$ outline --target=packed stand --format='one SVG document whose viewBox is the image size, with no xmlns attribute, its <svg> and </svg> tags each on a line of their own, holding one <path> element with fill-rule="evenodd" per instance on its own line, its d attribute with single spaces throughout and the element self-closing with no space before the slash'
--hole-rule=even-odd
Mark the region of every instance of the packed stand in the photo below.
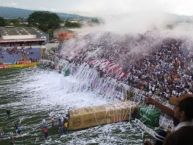
<svg viewBox="0 0 193 145">
<path fill-rule="evenodd" d="M 81 64 L 84 62 L 88 63 L 90 67 L 94 67 L 101 75 L 101 77 L 111 77 L 123 82 L 127 84 L 132 87 L 137 88 L 150 94 L 165 97 L 163 98 L 168 98 L 172 96 L 179 96 L 184 93 L 193 93 L 192 84 L 193 86 L 193 75 L 191 72 L 192 68 L 193 55 L 192 50 L 191 41 L 180 39 L 162 37 L 151 33 L 142 35 L 132 36 L 127 35 L 121 36 L 116 34 L 108 33 L 93 34 L 91 33 L 74 39 L 64 44 L 63 49 L 60 50 L 61 57 L 70 61 L 76 64 Z"/>
<path fill-rule="evenodd" d="M 18 62 L 16 61 L 25 60 L 23 59 L 28 60 L 32 60 L 30 61 L 34 62 L 38 61 L 41 57 L 40 47 L 39 49 L 37 48 L 20 48 L 14 47 L 12 48 L 0 48 L 0 62 L 3 63 L 14 64 Z"/>
</svg>

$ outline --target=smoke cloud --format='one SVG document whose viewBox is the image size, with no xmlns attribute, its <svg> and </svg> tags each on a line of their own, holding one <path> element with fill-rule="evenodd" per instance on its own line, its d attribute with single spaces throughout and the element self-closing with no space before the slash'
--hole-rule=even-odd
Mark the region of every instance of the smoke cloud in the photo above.
<svg viewBox="0 0 193 145">
<path fill-rule="evenodd" d="M 98 12 L 97 16 L 103 19 L 104 25 L 103 25 L 94 29 L 96 30 L 107 31 L 119 33 L 124 34 L 133 34 L 131 35 L 139 34 L 143 34 L 149 31 L 152 31 L 160 33 L 160 35 L 166 35 L 172 37 L 189 37 L 193 38 L 193 34 L 190 33 L 192 29 L 193 25 L 193 17 L 181 15 L 177 15 L 177 11 L 182 14 L 186 12 L 185 11 L 186 7 L 189 11 L 189 15 L 191 12 L 189 6 L 183 4 L 181 0 L 172 0 L 168 2 L 164 0 L 160 0 L 156 1 L 152 0 L 148 0 L 144 1 L 140 0 L 132 0 L 124 1 L 126 0 L 114 1 L 110 2 L 107 0 L 103 2 L 99 1 L 100 2 L 89 2 L 89 5 L 94 5 L 95 7 L 91 7 L 89 8 L 91 12 Z M 188 3 L 190 5 L 193 3 L 189 0 Z"/>
</svg>

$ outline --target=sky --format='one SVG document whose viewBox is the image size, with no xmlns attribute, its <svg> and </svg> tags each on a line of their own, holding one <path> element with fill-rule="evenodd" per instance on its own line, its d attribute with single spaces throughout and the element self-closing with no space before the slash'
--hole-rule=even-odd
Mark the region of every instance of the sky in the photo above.
<svg viewBox="0 0 193 145">
<path fill-rule="evenodd" d="M 107 15 L 122 14 L 132 12 L 139 12 L 137 11 L 144 12 L 142 11 L 154 12 L 156 11 L 173 13 L 182 15 L 186 15 L 193 16 L 193 0 L 0 0 L 0 6 L 5 6 L 21 8 L 37 10 L 47 10 L 57 12 L 63 12 L 80 14 L 89 15 L 94 15 L 98 16 L 103 15 Z"/>
</svg>

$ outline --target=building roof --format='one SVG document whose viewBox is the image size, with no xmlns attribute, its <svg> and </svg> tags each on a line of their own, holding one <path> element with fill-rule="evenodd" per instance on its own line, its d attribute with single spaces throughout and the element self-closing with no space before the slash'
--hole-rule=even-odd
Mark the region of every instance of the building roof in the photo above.
<svg viewBox="0 0 193 145">
<path fill-rule="evenodd" d="M 47 37 L 45 33 L 38 29 L 33 27 L 0 27 L 0 42 L 13 42 L 18 41 L 16 42 L 21 41 L 32 41 L 30 40 L 35 41 L 33 40 L 38 41 L 44 41 L 42 40 L 46 41 Z"/>
</svg>

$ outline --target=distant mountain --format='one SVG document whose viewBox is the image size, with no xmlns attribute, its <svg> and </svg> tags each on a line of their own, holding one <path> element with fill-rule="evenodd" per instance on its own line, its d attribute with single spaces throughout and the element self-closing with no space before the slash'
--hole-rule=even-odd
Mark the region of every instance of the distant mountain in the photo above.
<svg viewBox="0 0 193 145">
<path fill-rule="evenodd" d="M 0 7 L 0 16 L 8 19 L 11 18 L 16 18 L 20 17 L 23 18 L 27 18 L 33 11 L 32 10 L 28 10 L 16 8 L 6 7 Z"/>
<path fill-rule="evenodd" d="M 8 19 L 18 18 L 18 17 L 26 19 L 31 13 L 35 11 L 36 10 L 30 10 L 17 8 L 7 7 L 1 7 L 0 5 L 0 16 L 5 18 Z M 88 19 L 90 18 L 74 14 L 62 13 L 57 13 L 60 18 L 64 20 L 68 19 L 72 20 L 76 19 L 75 20 L 79 19 L 78 20 Z"/>
<path fill-rule="evenodd" d="M 87 17 L 74 14 L 62 13 L 57 13 L 58 16 L 63 20 L 68 20 L 66 19 L 71 20 L 79 20 L 90 19 L 90 17 Z"/>
</svg>

